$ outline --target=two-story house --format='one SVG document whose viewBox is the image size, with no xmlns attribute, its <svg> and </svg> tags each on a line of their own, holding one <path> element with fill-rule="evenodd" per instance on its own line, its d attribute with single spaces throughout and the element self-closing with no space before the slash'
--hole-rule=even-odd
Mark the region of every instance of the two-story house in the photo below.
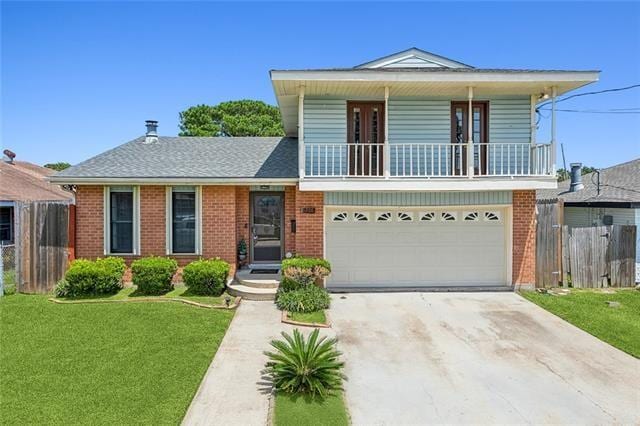
<svg viewBox="0 0 640 426">
<path fill-rule="evenodd" d="M 533 285 L 535 269 L 535 190 L 555 188 L 556 116 L 553 110 L 551 135 L 536 135 L 536 106 L 598 79 L 598 71 L 480 69 L 414 48 L 350 68 L 294 70 L 272 70 L 270 74 L 286 134 L 285 138 L 165 137 L 157 135 L 157 122 L 147 122 L 147 134 L 59 173 L 52 181 L 77 186 L 77 254 L 82 257 L 115 255 L 133 258 L 150 254 L 175 257 L 182 265 L 195 258 L 219 256 L 236 266 L 238 241 L 248 241 L 250 266 L 274 267 L 289 254 L 327 257 L 334 269 L 326 284 L 330 290 L 386 288 L 501 287 Z"/>
</svg>

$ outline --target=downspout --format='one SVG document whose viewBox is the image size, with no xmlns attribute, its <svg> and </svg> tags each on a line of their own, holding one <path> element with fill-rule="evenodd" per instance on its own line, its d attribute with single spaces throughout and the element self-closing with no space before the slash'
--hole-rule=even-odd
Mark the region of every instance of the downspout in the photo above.
<svg viewBox="0 0 640 426">
<path fill-rule="evenodd" d="M 472 179 L 474 174 L 474 157 L 473 134 L 473 107 L 472 102 L 474 93 L 473 92 L 473 87 L 469 85 L 468 90 L 468 99 L 467 128 L 468 132 L 467 139 L 467 174 L 469 179 Z"/>
<path fill-rule="evenodd" d="M 298 105 L 298 139 L 299 173 L 299 179 L 303 181 L 305 174 L 305 157 L 304 134 L 304 102 L 305 86 L 301 85 L 299 88 Z"/>
<path fill-rule="evenodd" d="M 389 91 L 389 87 L 385 86 L 384 98 L 385 100 L 384 109 L 385 107 L 384 118 L 384 153 L 383 158 L 384 164 L 383 164 L 385 180 L 390 178 L 390 166 L 391 162 L 390 147 L 388 137 L 388 131 L 389 127 L 388 120 L 388 109 Z"/>
<path fill-rule="evenodd" d="M 556 107 L 557 87 L 553 85 L 552 90 L 552 109 L 551 132 L 551 154 L 550 158 L 551 166 L 551 172 L 554 176 L 556 173 L 556 149 L 557 151 L 556 142 Z"/>
</svg>

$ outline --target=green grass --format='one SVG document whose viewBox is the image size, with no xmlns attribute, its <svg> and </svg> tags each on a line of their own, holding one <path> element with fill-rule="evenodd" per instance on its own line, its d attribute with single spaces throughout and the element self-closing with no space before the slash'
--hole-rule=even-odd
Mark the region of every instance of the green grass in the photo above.
<svg viewBox="0 0 640 426">
<path fill-rule="evenodd" d="M 196 302 L 213 305 L 224 305 L 226 293 L 220 296 L 201 296 L 192 294 L 186 286 L 182 285 L 176 285 L 173 290 L 161 296 L 151 296 L 156 297 L 174 298 L 178 297 Z M 63 298 L 63 300 L 90 300 L 94 299 L 107 300 L 123 300 L 141 297 L 147 297 L 149 296 L 137 293 L 136 288 L 134 287 L 125 287 L 115 294 L 111 295 L 99 295 L 81 296 L 70 298 Z M 234 299 L 232 296 L 231 298 L 232 302 Z"/>
<path fill-rule="evenodd" d="M 289 319 L 300 322 L 309 323 L 317 323 L 322 324 L 326 323 L 326 317 L 324 311 L 320 310 L 321 311 L 316 311 L 308 313 L 301 313 L 289 312 L 288 315 Z"/>
<path fill-rule="evenodd" d="M 16 281 L 15 270 L 11 269 L 4 269 L 3 272 L 3 280 L 4 294 L 11 295 L 15 293 L 16 289 Z"/>
<path fill-rule="evenodd" d="M 578 327 L 608 343 L 640 359 L 640 292 L 630 289 L 625 290 L 619 290 L 612 294 L 595 291 L 583 290 L 572 290 L 568 295 L 558 296 L 533 292 L 521 292 L 522 296 Z M 607 301 L 620 302 L 620 307 L 614 308 L 607 305 Z"/>
<path fill-rule="evenodd" d="M 324 399 L 307 395 L 291 395 L 283 393 L 276 394 L 274 416 L 274 426 L 305 426 L 309 425 L 318 426 L 332 426 L 349 425 L 349 420 L 342 393 L 337 391 L 335 394 Z"/>
<path fill-rule="evenodd" d="M 231 321 L 234 311 L 202 309 L 182 304 L 161 303 L 83 304 L 60 305 L 49 302 L 46 296 L 16 294 L 0 299 L 0 375 L 1 379 L 0 424 L 179 424 Z"/>
</svg>

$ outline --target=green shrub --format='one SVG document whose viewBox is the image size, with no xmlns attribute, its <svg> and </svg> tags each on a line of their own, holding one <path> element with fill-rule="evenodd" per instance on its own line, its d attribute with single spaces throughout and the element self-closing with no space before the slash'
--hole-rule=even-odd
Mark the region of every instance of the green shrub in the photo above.
<svg viewBox="0 0 640 426">
<path fill-rule="evenodd" d="M 315 267 L 320 267 L 326 270 L 327 274 L 331 271 L 331 267 L 329 262 L 326 259 L 298 256 L 293 258 L 282 260 L 282 270 L 285 271 L 289 268 L 293 267 L 307 269 L 312 269 Z"/>
<path fill-rule="evenodd" d="M 327 291 L 314 285 L 310 285 L 299 289 L 287 291 L 279 291 L 276 298 L 276 304 L 278 309 L 292 312 L 307 313 L 329 308 L 330 302 L 330 297 Z"/>
<path fill-rule="evenodd" d="M 134 261 L 131 266 L 132 272 L 132 283 L 137 286 L 137 293 L 147 295 L 159 295 L 167 293 L 173 289 L 172 278 L 176 272 L 178 266 L 176 260 L 169 258 L 151 256 Z"/>
<path fill-rule="evenodd" d="M 294 258 L 282 260 L 282 271 L 283 277 L 279 289 L 280 292 L 284 292 L 299 289 L 315 283 L 321 283 L 322 279 L 329 275 L 331 268 L 327 260 L 320 258 L 294 257 Z"/>
<path fill-rule="evenodd" d="M 65 274 L 64 279 L 59 282 L 54 291 L 57 297 L 74 297 L 84 295 L 90 295 L 113 294 L 119 291 L 122 287 L 122 278 L 126 268 L 123 258 L 110 257 L 93 261 L 83 259 L 79 259 L 72 262 Z"/>
<path fill-rule="evenodd" d="M 229 275 L 230 267 L 228 263 L 217 258 L 209 260 L 200 260 L 192 262 L 185 267 L 183 271 L 183 280 L 185 284 L 193 294 L 203 295 L 220 296 L 224 291 L 228 275 Z"/>
<path fill-rule="evenodd" d="M 336 350 L 336 338 L 326 340 L 326 336 L 319 339 L 319 330 L 315 329 L 306 341 L 299 329 L 294 329 L 292 337 L 286 333 L 281 333 L 285 340 L 272 340 L 271 345 L 277 352 L 264 352 L 269 359 L 266 365 L 267 373 L 271 376 L 276 390 L 288 393 L 308 393 L 325 397 L 329 392 L 341 389 L 344 376 L 341 372 L 345 364 L 339 360 L 341 353 Z"/>
<path fill-rule="evenodd" d="M 286 276 L 284 276 L 281 281 L 278 288 L 278 292 L 286 292 L 294 290 L 297 290 L 304 287 L 304 285 L 299 282 L 292 279 Z"/>
</svg>

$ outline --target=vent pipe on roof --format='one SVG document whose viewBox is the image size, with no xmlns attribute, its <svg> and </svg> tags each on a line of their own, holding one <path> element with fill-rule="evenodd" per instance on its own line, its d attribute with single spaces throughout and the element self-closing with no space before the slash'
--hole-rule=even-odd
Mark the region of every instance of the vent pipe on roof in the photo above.
<svg viewBox="0 0 640 426">
<path fill-rule="evenodd" d="M 582 163 L 570 163 L 571 171 L 571 181 L 570 185 L 569 192 L 575 192 L 583 189 L 584 187 L 582 180 Z"/>
<path fill-rule="evenodd" d="M 146 120 L 145 123 L 146 127 L 146 131 L 144 143 L 153 143 L 158 141 L 158 134 L 157 132 L 158 122 L 154 120 Z"/>
<path fill-rule="evenodd" d="M 3 160 L 7 163 L 12 164 L 13 164 L 16 154 L 10 150 L 9 149 L 5 149 L 3 152 L 4 156 Z"/>
</svg>

